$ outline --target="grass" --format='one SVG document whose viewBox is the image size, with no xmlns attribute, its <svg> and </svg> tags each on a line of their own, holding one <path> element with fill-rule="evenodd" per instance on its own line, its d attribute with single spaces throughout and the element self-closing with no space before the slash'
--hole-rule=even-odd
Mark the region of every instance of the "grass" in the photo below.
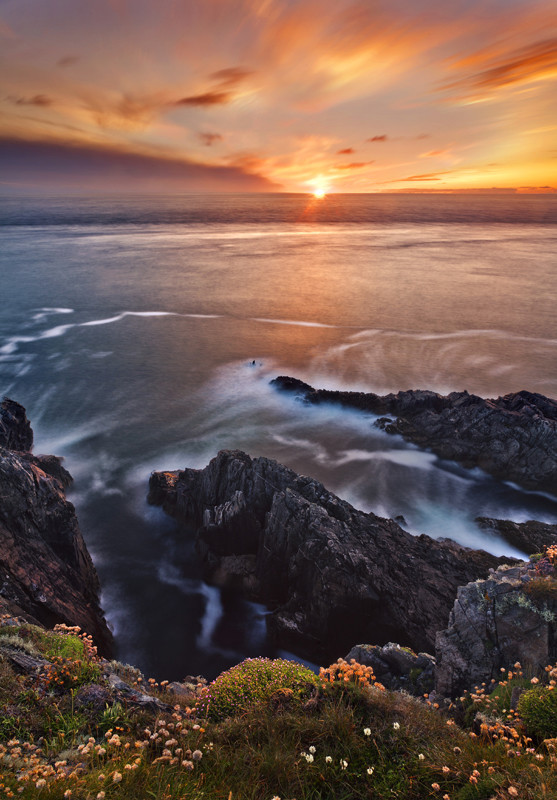
<svg viewBox="0 0 557 800">
<path fill-rule="evenodd" d="M 200 687 L 166 714 L 138 711 L 114 700 L 95 710 L 77 707 L 78 687 L 88 681 L 103 685 L 105 672 L 111 668 L 156 697 L 173 698 L 164 682 L 147 681 L 131 666 L 104 663 L 75 629 L 44 633 L 23 624 L 9 633 L 32 643 L 57 671 L 61 663 L 69 673 L 61 681 L 45 680 L 42 672 L 26 677 L 14 673 L 7 659 L 0 660 L 0 797 L 95 800 L 273 800 L 344 800 L 375 799 L 506 800 L 513 797 L 534 800 L 557 798 L 557 741 L 544 741 L 511 706 L 516 688 L 536 688 L 532 697 L 551 695 L 557 679 L 557 666 L 551 666 L 538 678 L 524 675 L 518 664 L 498 682 L 477 688 L 440 709 L 426 697 L 418 699 L 401 692 L 387 691 L 377 683 L 371 669 L 341 660 L 316 676 L 289 662 L 254 659 L 237 666 L 206 687 Z M 543 732 L 557 736 L 557 731 L 546 727 Z M 85 643 L 80 653 L 75 640 Z"/>
</svg>

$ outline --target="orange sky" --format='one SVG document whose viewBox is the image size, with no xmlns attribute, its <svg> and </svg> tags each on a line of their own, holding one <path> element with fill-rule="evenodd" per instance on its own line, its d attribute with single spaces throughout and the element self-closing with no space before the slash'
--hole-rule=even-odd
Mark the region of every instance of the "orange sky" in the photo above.
<svg viewBox="0 0 557 800">
<path fill-rule="evenodd" d="M 351 192 L 507 190 L 550 191 L 557 187 L 557 5 L 554 0 L 360 0 L 156 0 L 0 0 L 0 180 L 4 191 L 64 190 L 221 191 L 326 191 Z"/>
</svg>

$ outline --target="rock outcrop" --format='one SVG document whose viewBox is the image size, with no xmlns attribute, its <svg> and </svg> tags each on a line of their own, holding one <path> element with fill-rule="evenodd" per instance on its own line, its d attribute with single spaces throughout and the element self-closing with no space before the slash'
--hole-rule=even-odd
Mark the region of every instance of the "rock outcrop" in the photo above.
<svg viewBox="0 0 557 800">
<path fill-rule="evenodd" d="M 326 490 L 323 485 L 266 458 L 252 459 L 242 451 L 223 451 L 204 469 L 152 473 L 149 500 L 180 520 L 198 526 L 198 549 L 209 579 L 243 586 L 250 596 L 275 607 L 269 622 L 279 644 L 318 660 L 335 658 L 359 640 L 382 644 L 393 640 L 420 650 L 432 650 L 436 632 L 446 626 L 458 587 L 482 576 L 502 561 L 482 551 L 469 550 L 449 540 L 438 541 L 424 535 L 415 537 L 402 530 L 396 522 L 359 511 Z"/>
<path fill-rule="evenodd" d="M 466 467 L 479 467 L 494 477 L 515 482 L 526 488 L 557 494 L 557 402 L 539 394 L 523 391 L 494 399 L 485 399 L 467 392 L 454 392 L 446 396 L 429 391 L 403 391 L 382 396 L 371 393 L 318 390 L 295 378 L 279 376 L 270 383 L 278 389 L 292 393 L 308 404 L 332 403 L 364 411 L 380 417 L 375 423 L 388 433 L 399 434 L 406 440 L 431 451 L 441 458 L 457 461 Z"/>
<path fill-rule="evenodd" d="M 557 660 L 557 582 L 548 578 L 541 580 L 537 578 L 532 564 L 522 564 L 517 566 L 502 566 L 485 580 L 479 580 L 459 588 L 447 629 L 438 633 L 436 641 L 436 691 L 445 696 L 455 696 L 475 685 L 500 677 L 500 668 L 511 668 L 516 661 L 534 674 Z"/>
<path fill-rule="evenodd" d="M 24 409 L 13 401 L 5 400 L 2 405 L 0 447 L 0 590 L 1 606 L 6 613 L 24 614 L 48 627 L 61 622 L 78 626 L 92 635 L 101 652 L 108 653 L 112 650 L 112 637 L 99 605 L 99 587 L 98 578 L 79 528 L 73 505 L 65 499 L 64 488 L 72 479 L 55 456 L 34 456 L 28 451 L 11 449 L 32 446 L 32 434 Z"/>
<path fill-rule="evenodd" d="M 434 687 L 435 671 L 435 658 L 427 653 L 415 653 L 409 648 L 391 642 L 383 646 L 363 644 L 354 646 L 344 660 L 350 662 L 353 658 L 357 663 L 372 667 L 377 680 L 389 690 L 404 690 L 413 695 L 420 696 L 431 692 Z"/>
<path fill-rule="evenodd" d="M 544 523 L 533 520 L 519 523 L 508 520 L 495 519 L 484 517 L 479 517 L 475 520 L 482 529 L 497 533 L 510 544 L 528 555 L 541 552 L 548 546 L 557 544 L 557 524 Z"/>
</svg>

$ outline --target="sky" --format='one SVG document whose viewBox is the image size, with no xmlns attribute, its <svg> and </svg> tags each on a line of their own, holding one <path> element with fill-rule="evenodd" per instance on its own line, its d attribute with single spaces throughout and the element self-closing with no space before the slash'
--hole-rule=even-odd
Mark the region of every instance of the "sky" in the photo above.
<svg viewBox="0 0 557 800">
<path fill-rule="evenodd" d="M 67 191 L 224 192 L 398 192 L 557 191 L 557 3 L 553 0 L 195 0 L 0 0 L 0 189 L 4 192 Z"/>
</svg>

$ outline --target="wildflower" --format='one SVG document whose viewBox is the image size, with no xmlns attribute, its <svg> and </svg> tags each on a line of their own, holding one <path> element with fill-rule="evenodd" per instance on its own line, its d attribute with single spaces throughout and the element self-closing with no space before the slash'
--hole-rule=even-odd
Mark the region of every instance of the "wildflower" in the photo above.
<svg viewBox="0 0 557 800">
<path fill-rule="evenodd" d="M 73 790 L 69 789 L 64 792 L 63 797 L 67 799 L 66 800 L 69 798 L 71 798 L 72 792 L 72 791 Z"/>
<path fill-rule="evenodd" d="M 431 787 L 434 791 L 439 791 L 440 789 L 440 785 L 437 783 L 433 783 L 432 782 Z"/>
<path fill-rule="evenodd" d="M 122 779 L 122 774 L 116 771 L 115 771 L 112 776 L 113 783 L 119 783 Z"/>
<path fill-rule="evenodd" d="M 44 779 L 40 779 L 36 781 L 36 788 L 40 789 L 44 787 L 46 784 L 46 780 Z"/>
<path fill-rule="evenodd" d="M 518 790 L 513 786 L 509 786 L 507 791 L 508 791 L 509 794 L 514 797 L 518 795 Z"/>
<path fill-rule="evenodd" d="M 441 800 L 450 800 L 450 796 L 448 794 L 444 794 L 446 795 L 443 795 L 443 799 Z"/>
<path fill-rule="evenodd" d="M 445 774 L 449 773 L 450 772 L 450 768 L 447 766 L 443 766 L 442 768 L 442 772 Z"/>
<path fill-rule="evenodd" d="M 473 784 L 477 784 L 478 780 L 476 776 L 472 775 L 469 778 L 469 782 Z"/>
<path fill-rule="evenodd" d="M 425 760 L 425 755 L 422 753 L 421 752 L 418 756 L 418 759 L 421 761 Z"/>
<path fill-rule="evenodd" d="M 274 795 L 276 796 L 272 796 L 274 797 L 270 799 L 272 800 L 281 800 L 281 799 L 278 795 Z"/>
<path fill-rule="evenodd" d="M 202 751 L 198 750 L 193 751 L 192 758 L 195 761 L 199 761 L 201 760 L 203 755 Z"/>
<path fill-rule="evenodd" d="M 530 682 L 533 684 L 537 684 L 539 683 L 539 679 L 535 677 L 533 677 Z M 515 788 L 513 787 L 509 787 L 509 789 L 511 788 Z"/>
<path fill-rule="evenodd" d="M 193 761 L 187 760 L 183 760 L 181 763 L 184 768 L 189 771 L 193 770 L 194 766 Z"/>
<path fill-rule="evenodd" d="M 328 756 L 325 757 L 325 762 L 328 763 L 332 763 L 332 757 L 328 755 Z"/>
<path fill-rule="evenodd" d="M 311 754 L 315 754 L 316 750 L 315 745 L 314 747 L 313 745 L 309 747 L 309 753 Z"/>
<path fill-rule="evenodd" d="M 372 775 L 374 771 L 374 767 L 368 767 L 367 769 L 367 773 L 368 775 Z"/>
<path fill-rule="evenodd" d="M 305 758 L 308 763 L 312 763 L 314 760 L 314 756 L 310 753 L 311 754 L 306 754 Z"/>
<path fill-rule="evenodd" d="M 400 723 L 396 722 L 394 722 L 393 725 L 393 729 L 395 730 L 399 730 L 400 728 Z"/>
<path fill-rule="evenodd" d="M 97 794 L 96 799 L 97 800 L 104 800 L 104 799 L 106 795 L 104 791 L 101 791 Z"/>
<path fill-rule="evenodd" d="M 371 729 L 369 728 L 365 728 L 364 727 L 363 732 L 365 736 L 370 736 L 371 734 Z"/>
<path fill-rule="evenodd" d="M 340 763 L 341 769 L 344 770 L 348 767 L 348 763 L 346 760 L 342 759 L 341 758 Z"/>
</svg>

